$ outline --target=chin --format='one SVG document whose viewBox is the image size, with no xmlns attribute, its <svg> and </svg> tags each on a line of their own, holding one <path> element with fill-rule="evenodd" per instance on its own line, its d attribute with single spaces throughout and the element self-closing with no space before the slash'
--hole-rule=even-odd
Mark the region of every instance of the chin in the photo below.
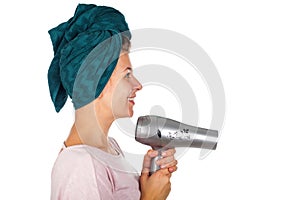
<svg viewBox="0 0 300 200">
<path fill-rule="evenodd" d="M 135 112 L 131 111 L 128 113 L 128 117 L 132 117 L 134 113 Z"/>
<path fill-rule="evenodd" d="M 121 113 L 113 115 L 115 116 L 115 119 L 122 118 L 128 118 L 129 116 L 129 118 L 133 116 L 134 112 L 132 111 L 128 111 L 128 113 L 125 113 L 121 114 Z"/>
</svg>

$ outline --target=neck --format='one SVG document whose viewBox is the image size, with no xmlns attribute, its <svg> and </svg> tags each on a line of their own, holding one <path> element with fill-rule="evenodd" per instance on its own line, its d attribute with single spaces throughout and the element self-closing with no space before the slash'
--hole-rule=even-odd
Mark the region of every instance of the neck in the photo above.
<svg viewBox="0 0 300 200">
<path fill-rule="evenodd" d="M 84 144 L 96 147 L 101 149 L 107 152 L 111 152 L 108 140 L 108 132 L 111 125 L 114 119 L 109 115 L 102 110 L 102 112 L 97 111 L 93 102 L 75 111 L 75 121 L 71 129 L 69 136 L 65 142 L 66 146 L 70 146 L 80 144 Z"/>
</svg>

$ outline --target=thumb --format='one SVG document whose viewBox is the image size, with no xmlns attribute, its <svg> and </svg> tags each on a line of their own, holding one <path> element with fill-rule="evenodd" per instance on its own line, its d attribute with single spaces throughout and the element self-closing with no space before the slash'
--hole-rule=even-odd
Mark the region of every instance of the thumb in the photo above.
<svg viewBox="0 0 300 200">
<path fill-rule="evenodd" d="M 158 155 L 158 152 L 154 150 L 147 150 L 149 151 L 145 154 L 143 164 L 143 168 L 150 168 L 150 167 L 151 163 L 150 165 L 152 158 L 153 158 Z"/>
</svg>

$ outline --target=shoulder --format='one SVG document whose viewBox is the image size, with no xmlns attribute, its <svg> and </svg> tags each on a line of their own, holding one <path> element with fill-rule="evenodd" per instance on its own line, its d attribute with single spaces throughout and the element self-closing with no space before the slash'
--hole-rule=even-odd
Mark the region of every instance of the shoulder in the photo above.
<svg viewBox="0 0 300 200">
<path fill-rule="evenodd" d="M 80 164 L 84 163 L 86 164 L 90 162 L 92 162 L 92 160 L 91 156 L 85 147 L 81 145 L 77 145 L 79 146 L 73 146 L 66 148 L 63 149 L 59 154 L 55 163 L 56 166 L 56 164 L 58 165 L 62 164 L 67 166 L 70 165 L 74 167 L 75 167 L 74 164 Z"/>
<path fill-rule="evenodd" d="M 51 196 L 55 199 L 63 199 L 67 198 L 76 199 L 80 199 L 80 197 L 99 197 L 97 186 L 94 163 L 92 157 L 87 150 L 83 147 L 68 147 L 63 150 L 58 156 L 56 161 L 53 166 L 51 178 Z"/>
<path fill-rule="evenodd" d="M 58 156 L 54 164 L 52 171 L 52 177 L 58 176 L 63 177 L 70 177 L 79 174 L 83 176 L 93 176 L 94 178 L 96 172 L 99 173 L 105 173 L 107 170 L 107 166 L 104 161 L 109 160 L 107 154 L 96 148 L 86 145 L 75 145 L 63 149 Z"/>
<path fill-rule="evenodd" d="M 52 171 L 52 178 L 58 177 L 62 178 L 63 177 L 71 177 L 75 174 L 82 174 L 83 170 L 85 173 L 89 173 L 95 171 L 93 170 L 94 166 L 93 161 L 91 156 L 87 150 L 83 147 L 69 147 L 64 149 L 59 153 L 59 154 L 54 164 Z"/>
</svg>

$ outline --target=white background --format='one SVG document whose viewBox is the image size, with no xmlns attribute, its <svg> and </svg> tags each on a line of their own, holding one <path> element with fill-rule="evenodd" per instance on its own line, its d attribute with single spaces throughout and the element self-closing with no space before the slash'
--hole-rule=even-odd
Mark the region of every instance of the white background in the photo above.
<svg viewBox="0 0 300 200">
<path fill-rule="evenodd" d="M 199 161 L 199 150 L 190 150 L 179 159 L 178 170 L 172 177 L 172 189 L 169 199 L 288 199 L 299 199 L 300 171 L 299 156 L 300 150 L 299 145 L 300 99 L 299 88 L 300 18 L 300 7 L 296 0 L 274 1 L 259 0 L 245 1 L 165 1 L 154 0 L 150 1 L 107 1 L 81 1 L 81 3 L 93 3 L 115 7 L 124 13 L 131 29 L 146 28 L 161 28 L 173 30 L 185 35 L 199 44 L 208 54 L 215 64 L 223 81 L 226 97 L 226 117 L 217 149 L 204 159 Z M 67 137 L 73 118 L 72 106 L 70 100 L 59 115 L 55 112 L 49 95 L 47 81 L 47 71 L 53 55 L 51 43 L 47 30 L 69 19 L 74 13 L 78 1 L 28 1 L 10 1 L 2 2 L 0 10 L 1 30 L 0 44 L 1 52 L 0 84 L 1 98 L 1 142 L 0 199 L 49 199 L 51 169 L 63 140 Z M 180 118 L 180 110 L 174 101 L 174 110 L 179 110 L 175 115 L 166 108 L 166 116 L 170 116 Z M 200 120 L 199 125 L 206 126 L 212 116 L 207 109 L 207 117 L 202 113 L 203 125 Z M 134 119 L 139 115 L 138 106 L 144 103 L 151 109 L 151 102 L 137 101 Z M 140 92 L 141 100 L 146 91 L 151 93 L 151 87 Z M 200 107 L 212 107 L 206 101 Z M 133 138 L 130 143 L 135 143 Z"/>
</svg>

